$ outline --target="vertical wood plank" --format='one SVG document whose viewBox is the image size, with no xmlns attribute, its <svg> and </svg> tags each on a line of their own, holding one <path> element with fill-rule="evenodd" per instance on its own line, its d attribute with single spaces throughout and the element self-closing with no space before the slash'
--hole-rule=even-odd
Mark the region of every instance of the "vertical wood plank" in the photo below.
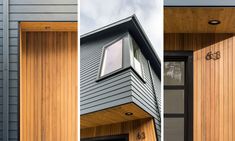
<svg viewBox="0 0 235 141">
<path fill-rule="evenodd" d="M 194 136 L 194 140 L 200 140 L 204 141 L 211 140 L 219 141 L 224 140 L 230 141 L 234 140 L 235 128 L 235 109 L 234 99 L 235 83 L 235 77 L 233 73 L 235 69 L 235 59 L 234 50 L 235 39 L 234 34 L 186 34 L 169 33 L 165 35 L 165 50 L 170 51 L 176 51 L 189 50 L 194 51 Z M 214 52 L 219 51 L 221 58 L 217 60 L 212 60 L 206 61 L 205 58 L 206 54 L 210 51 Z M 201 116 L 197 116 L 200 112 Z M 204 39 L 201 41 L 198 39 Z M 200 56 L 200 63 L 199 60 L 199 55 Z"/>
<path fill-rule="evenodd" d="M 65 94 L 66 94 L 64 85 L 66 84 L 64 80 L 65 72 L 64 67 L 61 70 L 61 77 L 60 75 L 61 79 L 61 140 L 63 140 L 61 141 L 66 140 L 65 132 L 67 132 L 65 128 L 66 123 L 65 122 L 65 110 L 66 112 L 65 107 Z M 64 47 L 62 41 L 63 43 L 63 39 L 64 37 L 62 32 L 61 34 L 61 38 L 60 40 L 61 52 L 65 52 L 64 51 Z M 64 64 L 64 62 L 65 58 L 63 54 L 61 53 L 61 66 L 64 66 L 65 62 Z"/>
<path fill-rule="evenodd" d="M 40 33 L 38 33 L 38 39 L 40 42 L 38 44 L 38 53 L 37 64 L 36 64 L 38 67 L 38 74 L 37 72 L 38 76 L 37 75 L 38 79 L 38 100 L 37 98 L 38 102 L 38 117 L 37 119 L 38 123 L 38 127 L 37 131 L 38 135 L 37 141 L 41 141 L 42 139 L 42 130 L 41 132 L 42 123 L 41 119 L 42 115 L 42 101 L 41 103 L 42 99 L 42 72 L 43 72 L 42 69 L 42 41 L 41 43 L 42 38 L 42 34 Z"/>
<path fill-rule="evenodd" d="M 228 83 L 228 118 L 229 116 L 228 121 L 229 125 L 228 129 L 229 133 L 228 132 L 229 137 L 228 140 L 231 141 L 232 141 L 232 117 L 233 119 L 232 114 L 232 102 L 233 104 L 232 97 L 233 93 L 232 92 L 232 87 L 233 83 L 232 80 L 233 76 L 232 67 L 232 58 L 233 60 L 232 55 L 233 55 L 232 52 L 233 54 L 232 38 L 230 37 L 228 37 L 228 62 L 229 60 L 228 65 L 228 80 L 229 78 Z"/>
<path fill-rule="evenodd" d="M 235 74 L 233 74 L 233 93 L 232 97 L 233 101 L 233 109 L 232 107 L 233 111 L 232 114 L 233 112 L 232 118 L 233 116 L 233 124 L 232 122 L 233 126 L 232 133 L 232 137 L 233 139 L 231 140 L 235 140 L 235 94 L 234 96 L 235 92 Z M 235 72 L 235 48 L 234 50 L 235 42 L 235 38 L 233 33 L 232 45 L 233 47 L 233 54 L 232 59 L 233 57 L 232 62 L 233 66 L 232 70 L 234 70 L 231 72 Z"/>
<path fill-rule="evenodd" d="M 33 93 L 33 108 L 34 106 L 33 111 L 33 129 L 34 127 L 33 136 L 34 134 L 33 139 L 35 141 L 37 141 L 38 137 L 38 120 L 41 120 L 39 119 L 38 118 L 38 104 L 39 106 L 38 101 L 38 94 L 39 96 L 38 90 L 38 72 L 39 74 L 38 69 L 38 64 L 37 59 L 38 61 L 38 55 L 40 55 L 36 52 L 38 52 L 38 47 L 39 49 L 37 42 L 36 44 L 38 37 L 37 33 L 34 33 L 33 38 L 33 47 L 34 45 L 33 52 L 33 69 L 32 67 L 33 73 L 33 77 L 36 81 L 34 81 L 33 89 L 34 88 L 32 95 Z"/>
<path fill-rule="evenodd" d="M 67 50 L 68 52 L 67 57 L 68 61 L 67 59 L 68 64 L 67 62 L 68 67 L 67 70 L 68 70 L 67 75 L 68 73 L 67 79 L 68 77 L 68 84 L 67 82 L 68 87 L 68 91 L 67 95 L 68 101 L 67 100 L 68 106 L 68 110 L 67 108 L 68 116 L 68 124 L 67 122 L 68 128 L 68 140 L 72 140 L 72 126 L 71 121 L 72 123 L 72 116 L 71 118 L 72 112 L 72 106 L 71 108 L 72 104 L 72 83 L 71 85 L 72 79 L 71 81 L 72 77 L 72 69 L 71 65 L 72 61 L 71 48 L 71 32 L 68 32 L 67 39 L 68 40 L 67 43 L 68 43 L 67 46 Z"/>
<path fill-rule="evenodd" d="M 73 69 L 72 67 L 73 73 L 72 71 L 73 77 L 72 76 L 73 80 L 73 83 L 72 81 L 73 87 L 73 100 L 73 111 L 76 111 L 71 113 L 74 115 L 72 115 L 73 119 L 73 125 L 75 125 L 73 129 L 73 131 L 74 141 L 78 140 L 78 126 L 77 128 L 78 122 L 78 100 L 77 102 L 78 96 L 78 80 L 77 82 L 78 74 L 78 61 L 77 63 L 78 58 L 77 49 L 78 49 L 77 34 L 78 36 L 77 32 L 72 32 L 72 55 Z"/>
<path fill-rule="evenodd" d="M 61 140 L 62 141 L 66 140 L 75 141 L 77 140 L 77 71 L 77 36 L 75 31 L 74 33 L 70 32 L 22 32 L 22 42 L 20 52 L 21 79 L 20 112 L 20 140 L 27 141 L 57 141 Z"/>
<path fill-rule="evenodd" d="M 211 101 L 210 106 L 210 130 L 211 130 L 210 134 L 211 138 L 209 139 L 214 140 L 215 140 L 215 123 L 214 125 L 215 121 L 215 68 L 216 70 L 215 65 L 215 61 L 209 61 L 210 63 L 210 73 L 206 74 L 211 76 L 210 80 L 209 80 L 211 85 L 209 86 L 211 86 L 209 90 L 210 90 L 210 94 L 209 92 L 210 98 L 210 103 Z M 210 41 L 214 44 L 211 44 L 210 48 L 211 52 L 215 52 L 215 47 L 214 43 L 215 39 L 214 34 L 210 39 Z"/>
<path fill-rule="evenodd" d="M 219 119 L 219 75 L 217 74 L 221 73 L 219 71 L 219 60 L 215 61 L 215 119 L 214 123 L 216 127 L 217 124 L 217 127 L 220 127 L 219 122 L 220 124 Z M 215 51 L 216 51 L 220 50 L 218 40 L 216 35 L 215 37 Z M 219 141 L 219 134 L 220 134 L 218 129 L 215 129 L 215 141 Z"/>
<path fill-rule="evenodd" d="M 30 91 L 31 86 L 31 82 L 30 77 L 31 79 L 30 75 L 31 77 L 30 71 L 31 67 L 30 69 L 31 56 L 30 53 L 31 55 L 31 50 L 30 48 L 26 48 L 27 50 L 26 55 L 27 53 L 27 61 L 26 59 L 27 63 L 27 83 L 28 81 L 27 86 L 27 94 L 26 99 L 27 97 L 26 103 L 27 101 L 26 105 L 27 104 L 26 108 L 28 108 L 25 110 L 29 112 L 26 112 L 27 124 L 28 124 L 27 129 L 27 139 L 30 140 L 31 138 L 30 139 L 31 135 L 30 137 L 31 133 L 31 127 L 30 129 L 31 125 L 30 115 L 31 113 L 31 98 L 30 94 L 31 90 Z M 29 41 L 27 44 L 29 44 L 26 46 L 30 46 L 31 45 Z M 27 33 L 28 38 L 30 35 L 30 33 Z"/>
<path fill-rule="evenodd" d="M 62 93 L 61 90 L 62 85 L 61 84 L 61 66 L 62 68 L 61 61 L 61 53 L 60 36 L 61 34 L 57 32 L 56 33 L 56 48 L 57 46 L 56 53 L 56 57 L 57 55 L 56 61 L 57 65 L 56 69 L 57 83 L 57 106 L 58 110 L 57 117 L 57 129 L 58 141 L 61 141 L 61 136 L 62 138 L 61 133 L 62 135 L 61 130 L 62 126 L 61 125 L 61 98 Z"/>
<path fill-rule="evenodd" d="M 223 65 L 224 71 L 224 81 L 223 85 L 224 89 L 224 102 L 223 100 L 224 104 L 224 123 L 223 121 L 224 129 L 224 140 L 228 140 L 229 136 L 228 138 L 229 134 L 227 133 L 229 133 L 228 129 L 229 125 L 228 120 L 229 120 L 228 113 L 228 96 L 229 98 L 228 91 L 228 79 L 229 81 L 228 76 L 229 78 L 228 73 L 229 73 L 228 64 L 228 52 L 229 54 L 227 39 L 226 41 L 225 39 L 223 48 L 224 50 L 224 61 Z"/>
</svg>

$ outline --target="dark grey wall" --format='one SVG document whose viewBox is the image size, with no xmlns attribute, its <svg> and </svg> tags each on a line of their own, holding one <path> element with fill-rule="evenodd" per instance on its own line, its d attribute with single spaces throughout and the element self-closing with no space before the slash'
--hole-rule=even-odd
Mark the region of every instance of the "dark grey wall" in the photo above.
<svg viewBox="0 0 235 141">
<path fill-rule="evenodd" d="M 158 105 L 158 112 L 160 113 L 162 112 L 162 108 L 161 101 L 162 101 L 161 96 L 161 82 L 157 75 L 155 75 L 157 74 L 153 72 L 152 68 L 150 69 L 152 73 L 152 75 L 153 85 L 156 97 L 156 98 Z M 155 119 L 155 122 L 158 135 L 158 139 L 160 140 L 161 136 L 161 119 L 162 121 L 161 116 L 160 114 L 159 117 Z"/>
<path fill-rule="evenodd" d="M 80 55 L 81 63 L 80 69 L 81 68 L 80 88 L 81 114 L 85 114 L 114 106 L 131 102 L 131 75 L 130 71 L 126 71 L 109 78 L 96 82 L 98 75 L 102 53 L 103 46 L 109 43 L 117 38 L 124 34 L 117 34 L 107 37 L 102 37 L 99 39 L 81 45 L 81 51 Z"/>
<path fill-rule="evenodd" d="M 9 22 L 10 20 L 9 40 L 9 97 L 9 140 L 14 141 L 19 140 L 18 136 L 19 130 L 19 89 L 19 74 L 18 76 L 19 70 L 19 40 L 18 36 L 19 34 L 18 25 L 20 21 L 77 21 L 77 0 L 9 0 Z M 2 140 L 2 128 L 3 130 L 2 122 L 3 124 L 2 115 L 2 110 L 3 112 L 2 105 L 2 68 L 3 70 L 2 63 L 2 5 L 0 5 L 0 141 Z"/>
<path fill-rule="evenodd" d="M 160 100 L 160 94 L 161 85 L 160 80 L 152 69 L 148 62 L 144 56 L 142 56 L 141 59 L 141 61 L 143 65 L 144 71 L 143 69 L 144 75 L 144 79 L 146 83 L 145 83 L 139 79 L 139 78 L 133 71 L 131 74 L 132 78 L 132 90 L 133 100 L 136 104 L 149 113 L 155 118 L 156 127 L 158 135 L 158 139 L 160 139 L 161 123 L 161 116 L 158 107 L 158 100 Z"/>
<path fill-rule="evenodd" d="M 3 21 L 2 23 L 3 17 L 3 4 L 2 2 L 4 1 L 0 0 L 0 140 L 4 139 L 3 138 Z"/>
</svg>

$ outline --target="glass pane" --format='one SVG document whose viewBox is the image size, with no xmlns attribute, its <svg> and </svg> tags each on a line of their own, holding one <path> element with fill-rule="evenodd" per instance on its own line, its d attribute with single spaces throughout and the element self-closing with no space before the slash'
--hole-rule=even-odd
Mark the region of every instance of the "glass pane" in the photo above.
<svg viewBox="0 0 235 141">
<path fill-rule="evenodd" d="M 164 112 L 167 113 L 184 113 L 184 90 L 164 90 Z"/>
<path fill-rule="evenodd" d="M 140 51 L 139 47 L 133 38 L 132 37 L 133 48 L 133 52 L 134 56 L 138 61 L 140 59 L 139 55 Z"/>
<path fill-rule="evenodd" d="M 102 76 L 109 73 L 121 68 L 122 66 L 122 40 L 119 41 L 113 44 L 105 49 L 104 57 L 102 66 L 101 75 Z"/>
<path fill-rule="evenodd" d="M 134 64 L 134 68 L 142 77 L 142 70 L 141 66 L 140 59 L 141 52 L 139 47 L 133 38 L 132 39 L 133 46 L 133 50 L 134 62 L 133 60 Z"/>
<path fill-rule="evenodd" d="M 140 62 L 135 58 L 134 57 L 134 62 L 135 70 L 141 75 L 142 75 L 142 71 Z"/>
<path fill-rule="evenodd" d="M 184 70 L 185 68 L 183 60 L 182 62 L 164 62 L 164 84 L 167 85 L 184 85 Z"/>
<path fill-rule="evenodd" d="M 164 121 L 164 141 L 184 141 L 184 118 L 165 118 Z"/>
</svg>

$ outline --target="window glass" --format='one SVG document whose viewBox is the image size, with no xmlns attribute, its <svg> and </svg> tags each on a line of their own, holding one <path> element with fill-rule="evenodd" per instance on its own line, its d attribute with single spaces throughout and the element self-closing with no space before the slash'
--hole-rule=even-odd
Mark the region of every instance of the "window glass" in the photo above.
<svg viewBox="0 0 235 141">
<path fill-rule="evenodd" d="M 170 113 L 184 113 L 184 90 L 164 90 L 164 112 L 169 114 Z"/>
<path fill-rule="evenodd" d="M 184 118 L 165 118 L 164 121 L 164 141 L 184 141 Z"/>
<path fill-rule="evenodd" d="M 101 72 L 101 76 L 103 76 L 116 70 L 122 68 L 122 50 L 123 40 L 120 40 L 115 43 L 111 45 L 110 46 L 105 48 L 103 61 L 102 66 Z"/>
<path fill-rule="evenodd" d="M 182 61 L 178 61 L 180 62 L 165 62 L 164 65 L 164 85 L 184 85 L 184 62 Z"/>
<path fill-rule="evenodd" d="M 140 56 L 141 52 L 138 45 L 137 44 L 133 38 L 132 40 L 133 46 L 133 50 L 134 62 L 133 60 L 134 64 L 134 68 L 142 77 L 142 69 L 140 61 Z"/>
</svg>

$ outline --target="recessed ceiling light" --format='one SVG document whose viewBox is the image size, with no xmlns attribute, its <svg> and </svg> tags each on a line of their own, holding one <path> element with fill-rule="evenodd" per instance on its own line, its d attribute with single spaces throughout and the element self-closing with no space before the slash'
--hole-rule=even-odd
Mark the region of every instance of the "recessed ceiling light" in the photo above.
<svg viewBox="0 0 235 141">
<path fill-rule="evenodd" d="M 212 19 L 214 20 L 210 20 L 209 19 L 208 24 L 213 25 L 217 25 L 221 23 L 219 20 Z"/>
<path fill-rule="evenodd" d="M 126 116 L 130 116 L 134 114 L 131 112 L 126 112 L 125 114 Z"/>
</svg>

